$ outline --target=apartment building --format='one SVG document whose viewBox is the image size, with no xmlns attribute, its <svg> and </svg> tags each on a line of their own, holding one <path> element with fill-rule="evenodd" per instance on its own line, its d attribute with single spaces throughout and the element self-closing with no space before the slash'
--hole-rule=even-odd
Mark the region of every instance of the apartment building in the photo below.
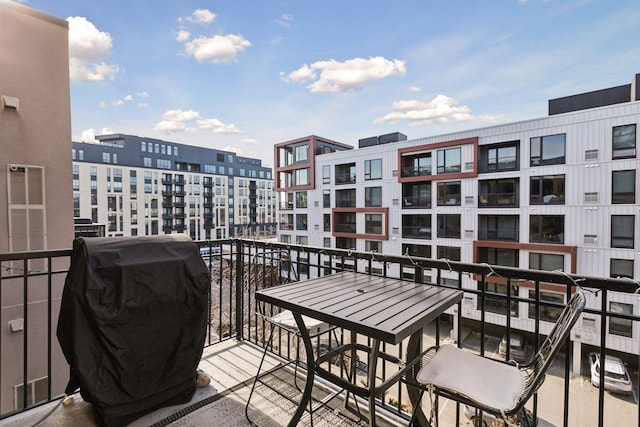
<svg viewBox="0 0 640 427">
<path fill-rule="evenodd" d="M 374 252 L 499 265 L 528 269 L 554 270 L 599 277 L 625 277 L 636 281 L 640 280 L 640 220 L 638 180 L 640 165 L 637 144 L 640 115 L 640 75 L 636 75 L 631 84 L 550 100 L 548 117 L 411 140 L 398 133 L 359 140 L 359 148 L 333 142 L 335 150 L 304 157 L 320 138 L 312 136 L 276 145 L 276 173 L 286 177 L 309 176 L 308 180 L 275 180 L 281 203 L 278 241 Z M 504 301 L 491 301 L 486 301 L 487 321 L 502 326 L 509 312 L 512 327 L 532 331 L 532 316 L 526 303 L 515 303 L 508 307 Z M 608 348 L 638 355 L 640 330 L 630 320 L 610 319 L 607 340 Z M 599 345 L 600 319 L 585 314 L 573 338 L 587 344 Z M 606 304 L 613 312 L 637 314 L 640 309 L 637 295 L 612 293 Z M 470 295 L 463 304 L 463 317 L 479 320 L 478 301 Z M 543 285 L 541 299 L 563 303 L 565 296 L 552 285 Z M 489 291 L 507 294 L 507 283 L 497 279 L 487 281 Z M 526 284 L 513 284 L 512 295 L 529 296 L 534 289 Z M 464 288 L 476 289 L 480 284 L 471 277 L 462 277 Z M 547 309 L 540 315 L 551 323 L 559 313 Z M 443 281 L 457 283 L 457 275 L 444 273 Z M 411 278 L 412 269 L 406 269 L 405 277 Z"/>
<path fill-rule="evenodd" d="M 73 143 L 72 153 L 73 165 L 73 199 L 74 217 L 90 219 L 93 224 L 104 224 L 106 236 L 128 236 L 185 233 L 195 240 L 228 238 L 233 236 L 256 237 L 268 237 L 276 234 L 276 199 L 271 168 L 262 166 L 261 160 L 239 156 L 231 152 L 124 134 L 96 136 L 99 143 Z"/>
<path fill-rule="evenodd" d="M 70 147 L 71 135 L 68 30 L 67 22 L 12 1 L 0 0 L 0 155 L 2 171 L 0 175 L 0 253 L 70 248 L 74 237 L 71 192 L 71 168 Z M 46 352 L 31 349 L 47 349 L 47 326 L 56 323 L 64 277 L 55 275 L 48 284 L 46 276 L 32 278 L 28 291 L 23 288 L 24 263 L 3 261 L 0 270 L 0 324 L 0 413 L 4 414 L 45 399 L 49 386 L 54 394 L 63 392 L 68 375 L 67 364 L 58 347 L 53 348 L 50 361 Z M 46 270 L 47 260 L 43 258 L 29 262 L 26 267 L 31 274 Z M 54 368 L 51 379 L 47 373 L 49 360 Z M 51 307 L 48 307 L 47 289 L 51 292 Z"/>
</svg>

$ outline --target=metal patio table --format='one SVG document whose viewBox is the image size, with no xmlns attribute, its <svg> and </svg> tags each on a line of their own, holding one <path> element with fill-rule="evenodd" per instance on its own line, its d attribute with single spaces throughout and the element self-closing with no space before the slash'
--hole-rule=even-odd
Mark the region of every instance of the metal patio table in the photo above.
<svg viewBox="0 0 640 427">
<path fill-rule="evenodd" d="M 375 426 L 375 399 L 400 378 L 393 376 L 376 386 L 376 373 L 378 358 L 396 361 L 400 360 L 379 350 L 381 341 L 395 346 L 410 336 L 407 351 L 407 361 L 411 360 L 421 352 L 423 327 L 462 299 L 463 294 L 461 290 L 405 281 L 398 279 L 345 271 L 304 281 L 282 285 L 256 291 L 255 296 L 257 300 L 287 309 L 292 312 L 305 346 L 308 372 L 303 394 L 297 409 L 288 425 L 297 425 L 310 401 L 315 373 L 353 393 L 367 398 L 369 402 L 369 426 Z M 352 337 L 359 333 L 370 338 L 371 346 L 351 343 L 338 350 L 366 350 L 369 356 L 367 374 L 368 380 L 366 388 L 350 383 L 343 378 L 322 369 L 314 358 L 312 343 L 304 323 L 303 315 L 324 321 L 329 324 L 351 331 Z M 334 356 L 334 351 L 319 357 L 318 361 L 327 360 Z M 417 393 L 410 391 L 409 395 L 415 408 Z M 425 420 L 421 413 L 420 420 Z"/>
</svg>

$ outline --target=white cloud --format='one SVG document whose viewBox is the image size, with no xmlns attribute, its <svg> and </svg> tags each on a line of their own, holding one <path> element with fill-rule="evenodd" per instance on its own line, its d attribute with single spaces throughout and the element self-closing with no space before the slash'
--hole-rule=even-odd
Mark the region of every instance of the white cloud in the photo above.
<svg viewBox="0 0 640 427">
<path fill-rule="evenodd" d="M 212 22 L 216 18 L 216 14 L 212 12 L 207 9 L 198 9 L 194 11 L 190 17 L 186 18 L 187 21 L 202 24 L 208 24 Z"/>
<path fill-rule="evenodd" d="M 139 103 L 136 105 L 140 108 L 145 108 L 149 106 L 151 104 L 147 103 Z"/>
<path fill-rule="evenodd" d="M 136 92 L 136 96 L 140 98 L 145 99 L 149 97 L 150 95 L 145 91 L 137 93 Z"/>
<path fill-rule="evenodd" d="M 196 120 L 200 118 L 200 113 L 192 110 L 183 111 L 179 109 L 177 110 L 170 110 L 166 111 L 163 115 L 163 119 L 168 121 L 177 122 L 183 122 Z"/>
<path fill-rule="evenodd" d="M 176 41 L 181 42 L 185 42 L 189 40 L 191 36 L 190 32 L 185 30 L 180 30 L 176 33 L 175 37 Z"/>
<path fill-rule="evenodd" d="M 428 102 L 416 100 L 407 100 L 394 102 L 392 106 L 392 111 L 381 118 L 374 120 L 374 123 L 378 124 L 389 123 L 393 124 L 402 121 L 408 121 L 410 126 L 421 126 L 433 123 L 442 123 L 464 121 L 475 121 L 489 123 L 499 120 L 502 116 L 475 116 L 471 115 L 469 107 L 462 105 L 458 105 L 457 101 L 450 97 L 440 94 L 432 100 Z"/>
<path fill-rule="evenodd" d="M 107 105 L 105 101 L 100 101 L 99 104 L 99 108 L 101 108 L 102 109 L 107 107 Z"/>
<path fill-rule="evenodd" d="M 154 129 L 164 133 L 194 133 L 201 129 L 210 130 L 214 133 L 221 134 L 229 134 L 241 132 L 232 124 L 226 124 L 215 118 L 203 118 L 198 111 L 190 110 L 183 111 L 179 109 L 177 110 L 168 110 L 162 115 L 163 120 L 155 125 Z"/>
<path fill-rule="evenodd" d="M 112 80 L 120 70 L 118 66 L 104 62 L 103 59 L 111 55 L 113 45 L 111 35 L 107 32 L 103 32 L 98 30 L 95 25 L 83 17 L 69 17 L 67 20 L 69 24 L 69 46 L 70 80 L 75 81 L 96 82 L 103 81 L 108 79 Z"/>
<path fill-rule="evenodd" d="M 90 128 L 82 131 L 80 138 L 80 142 L 94 143 L 98 143 L 95 137 L 97 135 L 101 135 L 114 134 L 114 131 L 105 127 L 98 133 L 96 133 L 94 128 Z"/>
<path fill-rule="evenodd" d="M 293 20 L 293 16 L 290 14 L 284 14 L 277 18 L 275 22 L 280 25 L 284 27 L 289 27 L 291 23 Z"/>
<path fill-rule="evenodd" d="M 239 131 L 234 124 L 225 124 L 218 119 L 212 118 L 214 119 L 203 119 L 197 120 L 200 129 L 210 129 L 213 133 L 226 134 L 239 133 Z"/>
<path fill-rule="evenodd" d="M 305 64 L 299 69 L 289 73 L 286 80 L 298 83 L 302 83 L 316 79 L 316 71 L 321 71 L 318 79 L 307 87 L 313 92 L 341 92 L 360 89 L 368 82 L 396 75 L 406 75 L 405 61 L 395 59 L 391 60 L 379 56 L 367 59 L 361 58 L 356 58 L 342 62 L 333 60 L 323 61 L 318 61 L 310 65 Z"/>
<path fill-rule="evenodd" d="M 241 35 L 228 34 L 230 35 L 216 35 L 212 37 L 198 37 L 186 43 L 185 44 L 185 50 L 188 55 L 193 56 L 198 62 L 229 63 L 235 61 L 238 53 L 251 46 L 251 43 Z"/>
<path fill-rule="evenodd" d="M 421 88 L 417 86 L 410 86 L 409 89 L 412 92 L 421 92 Z"/>
</svg>

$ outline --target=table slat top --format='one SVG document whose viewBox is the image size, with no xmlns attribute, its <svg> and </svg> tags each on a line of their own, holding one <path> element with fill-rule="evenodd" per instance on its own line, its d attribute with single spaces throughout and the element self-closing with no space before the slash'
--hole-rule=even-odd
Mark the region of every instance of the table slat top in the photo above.
<svg viewBox="0 0 640 427">
<path fill-rule="evenodd" d="M 462 299 L 462 291 L 438 286 L 408 282 L 397 279 L 351 272 L 340 272 L 330 275 L 256 291 L 256 299 L 279 306 L 376 339 L 392 344 L 397 344 L 436 318 L 448 308 Z"/>
</svg>

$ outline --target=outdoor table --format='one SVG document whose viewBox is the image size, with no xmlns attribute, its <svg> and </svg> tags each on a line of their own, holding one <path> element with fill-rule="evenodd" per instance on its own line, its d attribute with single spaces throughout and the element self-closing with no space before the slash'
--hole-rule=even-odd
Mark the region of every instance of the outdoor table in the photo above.
<svg viewBox="0 0 640 427">
<path fill-rule="evenodd" d="M 463 294 L 461 290 L 411 282 L 391 278 L 345 271 L 304 281 L 287 284 L 256 291 L 256 300 L 275 305 L 292 312 L 305 346 L 308 372 L 303 394 L 297 409 L 288 426 L 297 425 L 311 399 L 315 370 L 322 377 L 339 385 L 347 390 L 368 398 L 369 404 L 369 426 L 375 426 L 375 399 L 391 385 L 385 380 L 382 385 L 376 386 L 376 371 L 378 358 L 398 359 L 380 352 L 380 341 L 395 345 L 410 337 L 407 349 L 407 362 L 420 354 L 423 327 L 435 319 L 450 307 L 462 299 Z M 350 331 L 354 335 L 359 333 L 372 339 L 369 347 L 352 343 L 351 349 L 366 349 L 369 356 L 367 373 L 368 389 L 348 384 L 343 378 L 318 368 L 314 355 L 313 347 L 302 316 L 308 316 Z M 414 407 L 420 403 L 415 401 L 417 393 L 409 393 Z M 332 355 L 324 355 L 318 359 L 325 360 Z"/>
</svg>

